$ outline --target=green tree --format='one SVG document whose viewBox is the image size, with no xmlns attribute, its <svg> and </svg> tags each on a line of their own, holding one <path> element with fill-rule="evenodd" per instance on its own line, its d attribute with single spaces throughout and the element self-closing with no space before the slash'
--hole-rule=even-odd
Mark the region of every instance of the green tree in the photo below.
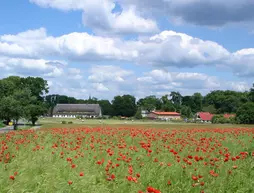
<svg viewBox="0 0 254 193">
<path fill-rule="evenodd" d="M 236 114 L 236 120 L 240 122 L 238 123 L 245 124 L 254 124 L 254 103 L 252 102 L 248 102 L 246 103 L 241 106 L 240 107 L 237 111 Z"/>
<path fill-rule="evenodd" d="M 171 94 L 170 93 L 172 103 L 175 105 L 181 106 L 183 97 L 182 96 L 179 92 L 172 91 Z"/>
<path fill-rule="evenodd" d="M 38 100 L 43 101 L 43 95 L 47 94 L 49 91 L 49 89 L 47 81 L 40 77 L 26 77 L 24 78 L 20 78 L 20 83 L 21 81 L 22 88 L 27 88 L 31 91 L 31 95 L 36 97 L 37 99 Z"/>
<path fill-rule="evenodd" d="M 13 120 L 14 124 L 14 130 L 18 129 L 17 128 L 18 120 L 23 117 L 25 117 L 26 113 L 25 109 L 29 104 L 34 102 L 36 98 L 37 97 L 32 97 L 31 94 L 30 90 L 26 89 L 22 89 L 24 90 L 16 90 L 12 95 L 8 96 L 2 98 L 0 102 L 0 117 L 3 119 L 9 120 Z"/>
<path fill-rule="evenodd" d="M 44 105 L 44 99 L 43 95 L 48 92 L 48 85 L 46 81 L 41 78 L 37 77 L 38 78 L 31 77 L 21 78 L 17 76 L 11 76 L 0 80 L 0 88 L 4 91 L 0 95 L 0 119 L 3 119 L 9 122 L 12 120 L 14 121 L 14 129 L 16 129 L 18 120 L 22 117 L 28 116 L 28 112 L 27 107 L 32 104 L 37 106 L 38 110 L 40 105 Z"/>
<path fill-rule="evenodd" d="M 134 117 L 137 119 L 142 119 L 142 117 L 141 108 L 137 108 L 139 109 L 137 110 Z"/>
<path fill-rule="evenodd" d="M 215 109 L 214 105 L 207 105 L 209 106 L 204 106 L 202 109 L 203 112 L 208 112 L 212 114 L 216 114 L 216 107 Z"/>
<path fill-rule="evenodd" d="M 254 102 L 254 82 L 253 85 L 251 89 L 250 90 L 249 94 L 249 98 L 251 102 Z"/>
<path fill-rule="evenodd" d="M 136 104 L 136 100 L 134 96 L 128 95 L 125 95 L 121 96 L 115 96 L 112 102 L 112 105 L 115 117 L 116 116 L 125 116 L 130 117 L 135 115 L 137 108 Z"/>
<path fill-rule="evenodd" d="M 40 116 L 47 112 L 47 109 L 45 105 L 41 104 L 30 104 L 25 107 L 25 115 L 24 115 L 27 119 L 27 120 L 32 122 L 32 126 L 33 124 L 34 126 L 37 121 L 39 117 Z"/>
<path fill-rule="evenodd" d="M 156 96 L 152 95 L 150 96 L 148 96 L 139 100 L 137 103 L 138 106 L 142 108 L 142 110 L 146 110 L 146 111 L 150 112 L 157 109 L 158 111 L 161 107 L 161 104 L 160 99 L 156 98 Z"/>
<path fill-rule="evenodd" d="M 192 116 L 192 112 L 190 108 L 191 107 L 185 106 L 181 106 L 181 116 L 185 118 L 191 118 Z"/>
<path fill-rule="evenodd" d="M 113 114 L 113 109 L 112 105 L 109 100 L 99 100 L 98 102 L 102 110 L 102 114 L 104 115 L 108 115 L 112 116 Z"/>
</svg>

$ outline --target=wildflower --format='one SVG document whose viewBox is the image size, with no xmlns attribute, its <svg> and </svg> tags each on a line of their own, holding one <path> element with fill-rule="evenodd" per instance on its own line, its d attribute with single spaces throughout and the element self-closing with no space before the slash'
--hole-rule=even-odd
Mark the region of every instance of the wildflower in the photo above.
<svg viewBox="0 0 254 193">
<path fill-rule="evenodd" d="M 73 182 L 69 180 L 68 183 L 69 185 L 73 184 Z"/>
</svg>

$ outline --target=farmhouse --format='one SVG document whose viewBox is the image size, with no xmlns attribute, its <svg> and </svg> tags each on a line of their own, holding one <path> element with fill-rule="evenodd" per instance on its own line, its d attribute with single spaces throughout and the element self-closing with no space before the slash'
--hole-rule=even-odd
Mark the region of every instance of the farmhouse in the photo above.
<svg viewBox="0 0 254 193">
<path fill-rule="evenodd" d="M 85 117 L 94 118 L 103 116 L 102 115 L 101 108 L 99 104 L 58 104 L 54 107 L 53 112 L 53 117 L 59 117 L 74 118 L 78 116 Z"/>
<path fill-rule="evenodd" d="M 170 120 L 175 119 L 173 120 L 179 119 L 181 118 L 181 114 L 176 112 L 160 112 L 152 111 L 154 112 L 150 112 L 147 116 L 148 118 L 153 119 L 168 120 Z"/>
<path fill-rule="evenodd" d="M 211 122 L 212 119 L 214 115 L 208 112 L 199 112 L 196 114 L 196 118 L 197 120 L 201 120 L 203 122 Z"/>
<path fill-rule="evenodd" d="M 199 120 L 203 122 L 211 122 L 214 115 L 215 114 L 208 113 L 210 112 L 198 112 L 196 115 L 196 120 Z M 237 115 L 233 114 L 223 114 L 223 117 L 227 119 L 232 118 L 230 117 L 234 117 Z"/>
</svg>

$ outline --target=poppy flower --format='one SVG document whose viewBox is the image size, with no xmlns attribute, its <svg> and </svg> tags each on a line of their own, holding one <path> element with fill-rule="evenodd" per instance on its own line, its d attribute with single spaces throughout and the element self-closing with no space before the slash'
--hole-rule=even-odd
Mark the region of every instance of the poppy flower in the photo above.
<svg viewBox="0 0 254 193">
<path fill-rule="evenodd" d="M 69 180 L 68 183 L 69 185 L 73 184 L 73 182 Z"/>
</svg>

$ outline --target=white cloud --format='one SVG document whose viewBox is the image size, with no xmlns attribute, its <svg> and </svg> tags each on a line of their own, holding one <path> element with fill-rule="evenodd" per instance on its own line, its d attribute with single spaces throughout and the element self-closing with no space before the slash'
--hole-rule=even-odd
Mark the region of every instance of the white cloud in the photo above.
<svg viewBox="0 0 254 193">
<path fill-rule="evenodd" d="M 117 6 L 113 0 L 71 0 L 73 1 L 65 0 L 30 0 L 30 2 L 34 3 L 42 7 L 49 7 L 59 9 L 64 11 L 73 10 L 83 10 L 83 17 L 82 15 L 84 25 L 92 28 L 95 32 L 100 33 L 126 34 L 133 33 L 152 33 L 158 31 L 158 27 L 155 21 L 148 18 L 144 18 L 139 16 L 134 6 L 128 7 L 127 9 L 123 8 L 123 11 L 119 13 L 113 13 L 113 9 Z"/>
<path fill-rule="evenodd" d="M 26 75 L 30 74 L 35 75 L 41 75 L 47 77 L 57 77 L 62 75 L 63 73 L 63 69 L 60 67 L 56 65 L 52 65 L 52 64 L 57 62 L 58 61 L 53 61 L 41 59 L 30 59 L 16 58 L 0 57 L 0 66 L 3 66 L 4 69 L 10 72 L 14 72 L 22 74 L 26 74 Z"/>
<path fill-rule="evenodd" d="M 33 59 L 53 57 L 65 60 L 82 62 L 95 61 L 126 61 L 143 65 L 151 65 L 159 67 L 163 66 L 165 67 L 172 66 L 180 68 L 203 66 L 221 66 L 226 67 L 238 76 L 252 76 L 254 73 L 253 63 L 254 59 L 254 48 L 240 50 L 233 53 L 230 52 L 221 45 L 215 42 L 202 40 L 183 33 L 179 33 L 172 31 L 165 31 L 142 40 L 122 40 L 118 38 L 106 37 L 90 35 L 87 33 L 79 33 L 75 32 L 57 37 L 48 36 L 44 27 L 37 30 L 31 30 L 14 35 L 6 35 L 0 36 L 0 52 L 1 56 Z M 118 78 L 120 82 L 122 79 Z"/>
<path fill-rule="evenodd" d="M 97 90 L 95 91 L 100 91 L 98 92 L 103 91 L 101 92 L 105 91 L 109 91 L 109 89 L 101 83 L 93 83 L 93 87 Z"/>
<path fill-rule="evenodd" d="M 138 81 L 144 84 L 152 84 L 150 85 L 155 87 L 154 88 L 162 90 L 177 89 L 186 89 L 184 88 L 193 89 L 216 89 L 220 87 L 221 86 L 219 82 L 216 77 L 206 75 L 206 74 L 199 73 L 181 72 L 171 72 L 164 70 L 153 70 L 151 71 L 146 73 L 145 72 L 143 77 L 138 77 L 137 80 Z"/>
<path fill-rule="evenodd" d="M 125 81 L 125 78 L 133 73 L 133 72 L 126 70 L 123 69 L 117 66 L 110 65 L 106 65 L 100 66 L 96 65 L 98 66 L 94 66 L 88 71 L 90 72 L 90 76 L 88 76 L 88 80 L 92 82 L 98 83 L 107 82 L 121 82 Z"/>
</svg>

